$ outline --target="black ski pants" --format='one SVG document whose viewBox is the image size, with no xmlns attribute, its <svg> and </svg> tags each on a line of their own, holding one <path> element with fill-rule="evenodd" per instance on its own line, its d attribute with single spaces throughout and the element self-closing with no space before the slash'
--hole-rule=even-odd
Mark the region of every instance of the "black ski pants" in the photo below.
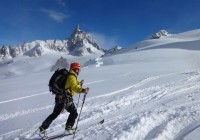
<svg viewBox="0 0 200 140">
<path fill-rule="evenodd" d="M 56 119 L 61 112 L 64 108 L 65 106 L 64 102 L 56 101 L 53 112 L 48 116 L 42 124 L 41 127 L 46 130 L 50 125 L 54 119 Z M 73 127 L 73 126 L 78 115 L 77 110 L 73 102 L 72 103 L 72 104 L 65 108 L 70 114 L 69 114 L 66 124 L 66 126 L 69 125 Z"/>
</svg>

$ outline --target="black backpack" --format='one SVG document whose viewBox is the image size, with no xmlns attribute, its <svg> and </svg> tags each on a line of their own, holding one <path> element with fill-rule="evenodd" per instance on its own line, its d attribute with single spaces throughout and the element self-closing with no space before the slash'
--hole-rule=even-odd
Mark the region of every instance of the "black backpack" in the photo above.
<svg viewBox="0 0 200 140">
<path fill-rule="evenodd" d="M 57 69 L 52 76 L 49 81 L 49 91 L 53 93 L 51 94 L 60 95 L 61 95 L 65 93 L 65 86 L 67 79 L 69 75 L 69 71 L 65 69 Z"/>
</svg>

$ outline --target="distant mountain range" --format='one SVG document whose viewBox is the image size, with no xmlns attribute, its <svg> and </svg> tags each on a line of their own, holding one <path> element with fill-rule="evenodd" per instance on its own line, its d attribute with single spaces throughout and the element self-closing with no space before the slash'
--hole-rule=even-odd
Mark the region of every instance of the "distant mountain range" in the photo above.
<svg viewBox="0 0 200 140">
<path fill-rule="evenodd" d="M 106 50 L 100 47 L 92 38 L 89 34 L 80 29 L 79 25 L 78 25 L 73 32 L 70 37 L 64 40 L 37 40 L 20 45 L 16 46 L 4 46 L 0 47 L 0 59 L 14 58 L 15 57 L 21 55 L 25 55 L 30 57 L 34 57 L 41 56 L 48 53 L 55 52 L 60 52 L 75 56 L 82 56 L 92 54 L 99 54 L 104 56 L 113 54 L 121 50 L 123 48 L 117 45 L 114 47 L 110 49 Z M 150 37 L 148 38 L 151 39 L 158 39 L 162 37 L 165 37 L 170 35 L 167 31 L 163 30 L 161 30 Z"/>
<path fill-rule="evenodd" d="M 49 53 L 53 51 L 56 52 L 60 52 L 75 56 L 80 56 L 92 54 L 99 54 L 104 55 L 107 50 L 102 49 L 92 38 L 90 35 L 80 29 L 79 26 L 77 26 L 71 35 L 70 38 L 63 40 L 38 40 L 27 43 L 22 44 L 24 45 L 12 46 L 4 46 L 0 47 L 0 59 L 13 58 L 20 55 L 24 55 L 32 57 L 32 56 L 36 57 L 37 56 L 41 56 L 47 53 Z"/>
</svg>

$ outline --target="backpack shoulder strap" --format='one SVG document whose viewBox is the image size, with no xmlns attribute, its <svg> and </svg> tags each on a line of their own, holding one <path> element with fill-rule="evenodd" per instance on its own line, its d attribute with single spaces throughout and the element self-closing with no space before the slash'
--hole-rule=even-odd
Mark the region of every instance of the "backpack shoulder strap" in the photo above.
<svg viewBox="0 0 200 140">
<path fill-rule="evenodd" d="M 71 73 L 69 73 L 69 75 L 73 75 L 77 80 L 77 76 L 75 74 Z"/>
</svg>

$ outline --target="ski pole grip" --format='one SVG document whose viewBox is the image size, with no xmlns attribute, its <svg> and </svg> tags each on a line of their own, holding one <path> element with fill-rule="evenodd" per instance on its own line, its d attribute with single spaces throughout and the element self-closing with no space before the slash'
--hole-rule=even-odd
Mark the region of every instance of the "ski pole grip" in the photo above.
<svg viewBox="0 0 200 140">
<path fill-rule="evenodd" d="M 82 88 L 84 80 L 81 80 L 80 85 Z"/>
</svg>

